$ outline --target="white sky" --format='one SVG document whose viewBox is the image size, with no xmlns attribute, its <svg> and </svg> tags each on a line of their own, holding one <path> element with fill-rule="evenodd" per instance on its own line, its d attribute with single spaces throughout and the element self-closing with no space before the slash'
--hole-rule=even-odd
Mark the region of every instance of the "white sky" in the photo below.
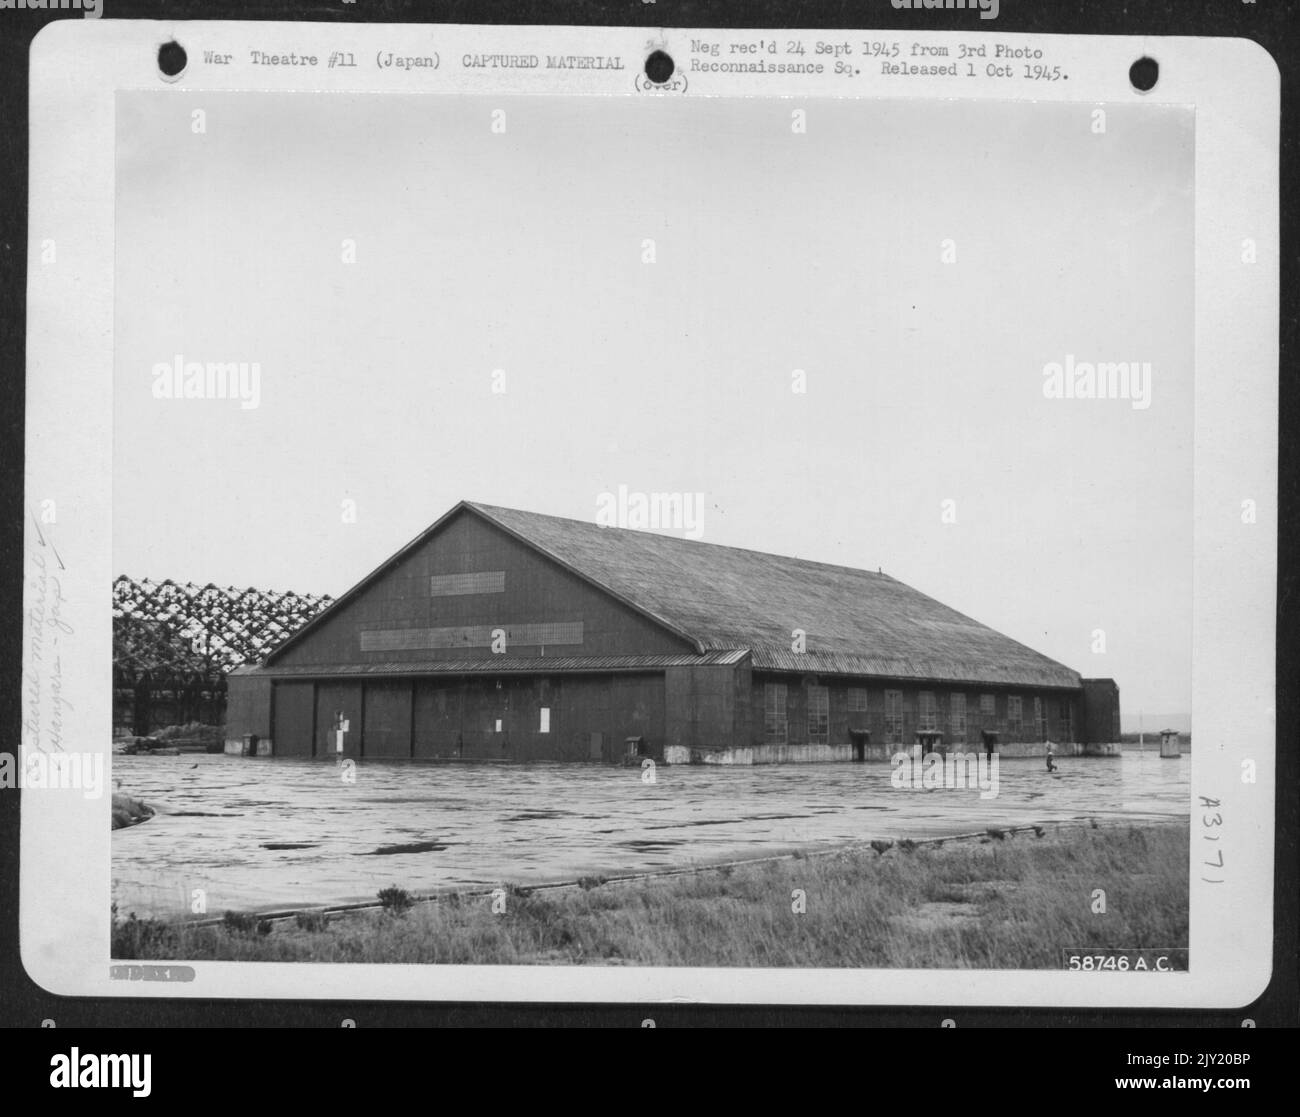
<svg viewBox="0 0 1300 1117">
<path fill-rule="evenodd" d="M 114 509 L 117 574 L 339 594 L 462 498 L 591 520 L 601 491 L 703 492 L 705 540 L 884 571 L 1083 672 L 1118 679 L 1127 726 L 1138 712 L 1189 709 L 1192 523 L 1192 112 L 1174 108 L 1108 105 L 1106 134 L 1092 133 L 1092 105 L 810 100 L 806 135 L 792 135 L 787 101 L 222 94 L 119 94 Z M 1044 399 L 1042 366 L 1072 354 L 1079 360 L 1152 363 L 1152 403 Z M 152 367 L 182 354 L 187 361 L 258 361 L 261 403 L 154 399 Z M 807 394 L 790 392 L 793 369 L 807 370 Z M 504 108 L 507 133 L 492 134 L 490 111 Z M 941 523 L 941 501 L 956 501 L 957 524 Z M 943 240 L 956 242 L 957 263 L 940 262 Z M 357 523 L 343 523 L 342 500 L 356 501 Z M 491 392 L 493 369 L 505 370 L 505 394 Z M 342 263 L 343 240 L 356 241 L 356 263 Z M 655 240 L 657 262 L 642 263 L 643 240 Z M 1105 629 L 1106 654 L 1091 651 L 1095 628 Z M 207 114 L 203 134 L 191 131 L 194 108 Z"/>
</svg>

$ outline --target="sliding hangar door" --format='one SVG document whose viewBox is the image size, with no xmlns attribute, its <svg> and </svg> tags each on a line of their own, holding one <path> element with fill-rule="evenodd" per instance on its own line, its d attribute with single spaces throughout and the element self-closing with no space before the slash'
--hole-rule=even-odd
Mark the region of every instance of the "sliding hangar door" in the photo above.
<svg viewBox="0 0 1300 1117">
<path fill-rule="evenodd" d="M 427 678 L 377 681 L 277 681 L 274 688 L 273 727 L 274 754 L 282 757 L 362 757 L 370 759 L 563 760 L 617 760 L 623 757 L 627 737 L 641 737 L 651 755 L 663 752 L 665 684 L 663 674 L 634 675 Z M 338 726 L 346 723 L 341 754 L 338 750 Z"/>
</svg>

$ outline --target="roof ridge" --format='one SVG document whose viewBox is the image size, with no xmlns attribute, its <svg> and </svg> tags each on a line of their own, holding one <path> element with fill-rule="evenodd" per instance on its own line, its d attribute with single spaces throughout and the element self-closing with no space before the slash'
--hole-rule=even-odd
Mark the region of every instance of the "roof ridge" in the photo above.
<svg viewBox="0 0 1300 1117">
<path fill-rule="evenodd" d="M 898 580 L 880 570 L 873 572 L 865 568 L 825 562 L 820 560 L 704 540 L 693 540 L 650 529 L 639 529 L 602 525 L 593 521 L 496 505 L 490 505 L 468 500 L 463 503 L 489 515 L 497 511 L 567 523 L 578 524 L 604 532 L 611 532 L 643 538 L 647 537 L 669 541 L 693 547 L 709 547 L 755 555 L 764 558 L 776 558 L 829 569 L 868 575 L 873 578 L 883 578 L 896 583 Z"/>
</svg>

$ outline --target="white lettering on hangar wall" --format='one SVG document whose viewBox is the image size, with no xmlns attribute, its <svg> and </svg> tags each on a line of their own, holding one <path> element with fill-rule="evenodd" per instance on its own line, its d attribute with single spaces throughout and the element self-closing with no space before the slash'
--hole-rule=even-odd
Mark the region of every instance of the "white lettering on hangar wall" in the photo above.
<svg viewBox="0 0 1300 1117">
<path fill-rule="evenodd" d="M 455 648 L 488 648 L 494 645 L 494 631 L 504 630 L 507 646 L 575 645 L 583 643 L 583 621 L 578 621 L 491 626 L 484 625 L 431 628 L 385 629 L 363 630 L 360 634 L 360 651 L 365 652 L 450 649 Z"/>
</svg>

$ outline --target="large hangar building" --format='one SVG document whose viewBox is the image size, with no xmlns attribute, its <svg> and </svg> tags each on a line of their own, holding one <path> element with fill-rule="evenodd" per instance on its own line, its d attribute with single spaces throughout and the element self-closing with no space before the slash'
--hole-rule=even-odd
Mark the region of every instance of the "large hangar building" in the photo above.
<svg viewBox="0 0 1300 1117">
<path fill-rule="evenodd" d="M 463 501 L 253 666 L 240 667 L 229 676 L 227 752 L 296 758 L 337 758 L 341 724 L 343 757 L 503 761 L 555 760 L 618 763 L 649 757 L 668 763 L 763 763 L 884 758 L 919 741 L 944 749 L 983 749 L 992 732 L 1003 755 L 1036 755 L 1051 741 L 1057 754 L 1118 752 L 1119 695 L 1112 679 L 1091 680 L 884 574 Z"/>
</svg>

